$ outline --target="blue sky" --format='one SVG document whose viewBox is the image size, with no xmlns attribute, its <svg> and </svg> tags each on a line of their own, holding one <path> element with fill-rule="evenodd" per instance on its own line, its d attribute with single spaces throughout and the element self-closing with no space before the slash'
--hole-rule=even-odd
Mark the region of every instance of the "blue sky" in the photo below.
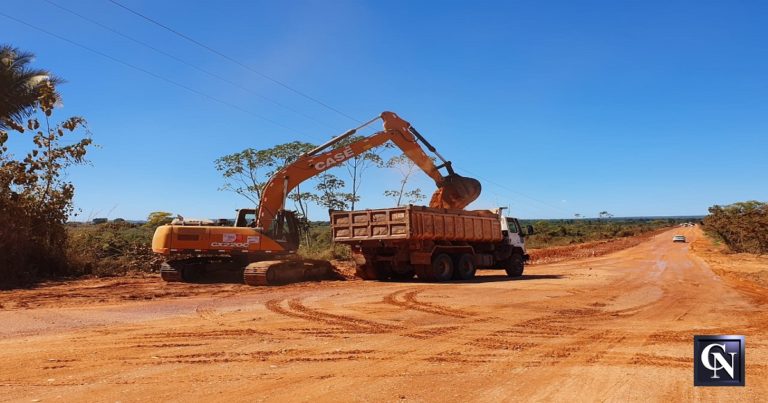
<svg viewBox="0 0 768 403">
<path fill-rule="evenodd" d="M 550 1 L 546 2 L 250 1 L 194 2 L 121 0 L 125 5 L 155 19 L 259 71 L 362 121 L 391 109 L 413 124 L 464 174 L 477 177 L 484 185 L 483 195 L 471 207 L 511 206 L 512 214 L 527 218 L 571 217 L 576 213 L 593 216 L 604 209 L 618 216 L 705 214 L 708 206 L 752 199 L 768 200 L 768 46 L 768 3 L 756 1 Z M 51 1 L 237 84 L 230 85 L 77 17 L 42 0 L 6 3 L 1 12 L 207 95 L 199 95 L 0 16 L 0 40 L 37 54 L 34 65 L 52 70 L 68 82 L 60 87 L 65 103 L 57 116 L 83 115 L 99 148 L 90 152 L 91 165 L 70 169 L 69 178 L 78 187 L 74 205 L 83 211 L 77 219 L 106 216 L 141 220 L 151 211 L 163 210 L 195 217 L 227 217 L 247 202 L 236 194 L 218 191 L 223 181 L 212 165 L 215 158 L 250 147 L 263 148 L 294 140 L 319 143 L 354 126 L 355 122 L 152 24 L 105 0 Z M 396 187 L 397 174 L 390 170 L 370 170 L 363 185 L 361 207 L 388 207 L 392 202 L 382 196 L 383 189 Z M 435 186 L 420 172 L 413 183 L 430 194 Z M 312 208 L 312 219 L 327 218 L 321 208 Z M 22 153 L 24 144 L 16 140 L 11 151 Z M 239 108 L 219 104 L 208 97 L 225 100 Z"/>
</svg>

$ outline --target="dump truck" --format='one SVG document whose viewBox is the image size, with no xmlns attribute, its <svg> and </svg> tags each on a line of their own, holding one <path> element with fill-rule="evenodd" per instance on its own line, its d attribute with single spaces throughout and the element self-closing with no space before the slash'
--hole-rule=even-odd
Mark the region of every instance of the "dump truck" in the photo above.
<svg viewBox="0 0 768 403">
<path fill-rule="evenodd" d="M 489 210 L 467 210 L 408 205 L 394 208 L 331 212 L 332 239 L 334 243 L 350 245 L 356 265 L 356 274 L 364 279 L 378 280 L 418 278 L 423 281 L 438 282 L 452 280 L 469 280 L 474 277 L 477 269 L 503 269 L 511 277 L 518 277 L 523 274 L 525 263 L 529 258 L 525 248 L 525 236 L 533 234 L 533 227 L 529 225 L 524 231 L 517 218 L 503 216 L 504 208 Z"/>
<path fill-rule="evenodd" d="M 393 112 L 385 111 L 375 118 L 334 138 L 312 150 L 299 156 L 287 165 L 276 170 L 264 186 L 257 209 L 240 209 L 233 226 L 219 226 L 207 221 L 180 220 L 157 228 L 152 241 L 153 251 L 164 256 L 166 260 L 161 266 L 161 277 L 166 281 L 194 281 L 213 269 L 227 269 L 242 270 L 244 282 L 251 285 L 270 285 L 300 281 L 322 277 L 331 268 L 327 261 L 300 260 L 296 254 L 299 244 L 300 223 L 294 211 L 285 209 L 286 198 L 299 184 L 371 149 L 389 142 L 396 146 L 434 181 L 437 188 L 430 202 L 430 207 L 462 209 L 477 199 L 482 189 L 477 180 L 456 174 L 451 165 L 413 126 Z M 383 130 L 353 141 L 347 140 L 359 130 L 378 120 L 383 121 Z M 434 159 L 426 154 L 421 145 L 434 154 Z"/>
</svg>

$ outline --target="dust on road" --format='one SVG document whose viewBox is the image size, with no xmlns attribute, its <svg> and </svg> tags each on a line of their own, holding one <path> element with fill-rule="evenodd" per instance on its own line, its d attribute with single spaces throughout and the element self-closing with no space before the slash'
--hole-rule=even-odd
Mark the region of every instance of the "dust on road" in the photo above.
<svg viewBox="0 0 768 403">
<path fill-rule="evenodd" d="M 632 248 L 598 258 L 529 267 L 524 278 L 511 280 L 495 271 L 482 271 L 475 282 L 435 284 L 349 281 L 313 283 L 274 288 L 250 288 L 234 284 L 163 284 L 150 289 L 161 294 L 147 301 L 106 295 L 101 302 L 75 295 L 62 306 L 23 293 L 5 294 L 4 310 L 0 310 L 0 400 L 175 401 L 204 400 L 250 401 L 271 400 L 520 400 L 651 400 L 710 399 L 758 401 L 768 395 L 767 299 L 757 284 L 716 274 L 705 260 L 689 251 L 692 244 L 672 244 L 670 230 Z M 694 334 L 745 334 L 747 349 L 746 388 L 694 388 L 692 377 L 692 338 Z M 674 230 L 685 234 L 694 245 L 703 242 L 698 227 Z M 49 297 L 60 302 L 73 287 L 63 285 Z"/>
</svg>

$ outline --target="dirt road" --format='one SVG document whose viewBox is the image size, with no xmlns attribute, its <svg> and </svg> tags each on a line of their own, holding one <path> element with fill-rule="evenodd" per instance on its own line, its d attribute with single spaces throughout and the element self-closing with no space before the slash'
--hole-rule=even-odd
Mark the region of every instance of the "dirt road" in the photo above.
<svg viewBox="0 0 768 403">
<path fill-rule="evenodd" d="M 159 285 L 153 300 L 143 301 L 139 291 L 131 300 L 91 299 L 86 291 L 65 292 L 69 297 L 34 298 L 35 292 L 6 294 L 0 314 L 0 400 L 37 401 L 246 401 L 385 400 L 439 401 L 552 400 L 561 401 L 628 400 L 725 400 L 764 401 L 768 395 L 768 296 L 755 284 L 719 276 L 685 244 L 671 242 L 672 233 L 682 232 L 692 241 L 702 236 L 696 227 L 665 232 L 633 248 L 598 258 L 529 267 L 524 278 L 510 281 L 495 271 L 482 272 L 476 283 L 425 284 L 421 283 L 329 282 L 274 288 L 248 288 L 237 285 Z M 696 334 L 744 334 L 747 347 L 746 388 L 694 388 L 692 377 L 692 336 Z"/>
</svg>

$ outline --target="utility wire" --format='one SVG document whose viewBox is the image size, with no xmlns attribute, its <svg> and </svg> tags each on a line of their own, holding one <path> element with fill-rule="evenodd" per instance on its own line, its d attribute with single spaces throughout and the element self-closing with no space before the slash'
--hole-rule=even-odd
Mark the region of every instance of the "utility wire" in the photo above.
<svg viewBox="0 0 768 403">
<path fill-rule="evenodd" d="M 497 182 L 493 181 L 483 178 L 476 174 L 468 170 L 464 169 L 457 169 L 457 170 L 465 172 L 473 177 L 481 179 L 486 182 L 494 185 L 498 187 L 535 202 L 539 203 L 544 206 L 564 212 L 570 214 L 570 211 L 566 210 L 562 208 L 524 194 L 514 190 Z"/>
<path fill-rule="evenodd" d="M 138 71 L 175 86 L 208 99 L 229 107 L 248 114 L 282 128 L 292 132 L 299 133 L 299 131 L 295 129 L 241 107 L 240 106 L 212 96 L 186 85 L 170 79 L 138 66 L 124 61 L 107 54 L 54 33 L 17 18 L 4 13 L 0 11 L 1 16 L 38 31 L 100 56 L 122 65 Z"/>
<path fill-rule="evenodd" d="M 299 131 L 291 128 L 236 105 L 209 95 L 190 87 L 164 77 L 135 65 L 120 60 L 102 52 L 88 47 L 16 18 L 0 12 L 2 16 L 96 54 L 128 67 L 139 71 L 158 79 L 209 99 L 251 115 L 293 132 Z M 264 74 L 243 63 L 159 22 L 136 11 L 114 0 L 108 0 L 113 4 L 158 26 L 175 34 L 180 37 L 252 72 L 324 107 L 358 123 L 361 121 L 321 101 L 293 88 L 282 82 Z M 134 42 L 138 43 L 175 60 L 247 91 L 253 92 L 231 81 L 193 65 L 179 58 L 143 42 L 128 36 L 103 24 L 94 21 L 48 0 L 45 1 L 63 10 L 71 13 Z M 471 172 L 465 169 L 459 169 L 474 177 L 550 208 L 571 214 L 569 211 L 524 194 Z M 287 107 L 285 108 L 311 119 L 316 119 Z"/>
<path fill-rule="evenodd" d="M 357 123 L 363 122 L 338 109 L 333 107 L 322 101 L 296 89 L 278 80 L 255 69 L 244 63 L 205 44 L 200 42 L 189 36 L 141 13 L 126 6 L 115 0 L 108 0 L 113 4 L 143 19 L 168 31 L 200 47 L 258 75 L 263 78 L 272 82 L 290 91 L 322 106 Z"/>
<path fill-rule="evenodd" d="M 117 35 L 149 49 L 214 78 L 251 94 L 321 125 L 327 128 L 336 129 L 336 128 L 309 115 L 288 106 L 271 98 L 262 95 L 250 89 L 235 82 L 210 71 L 197 66 L 187 61 L 140 40 L 125 34 L 109 26 L 56 3 L 50 0 L 43 0 L 51 5 L 90 23 L 96 25 Z"/>
</svg>

